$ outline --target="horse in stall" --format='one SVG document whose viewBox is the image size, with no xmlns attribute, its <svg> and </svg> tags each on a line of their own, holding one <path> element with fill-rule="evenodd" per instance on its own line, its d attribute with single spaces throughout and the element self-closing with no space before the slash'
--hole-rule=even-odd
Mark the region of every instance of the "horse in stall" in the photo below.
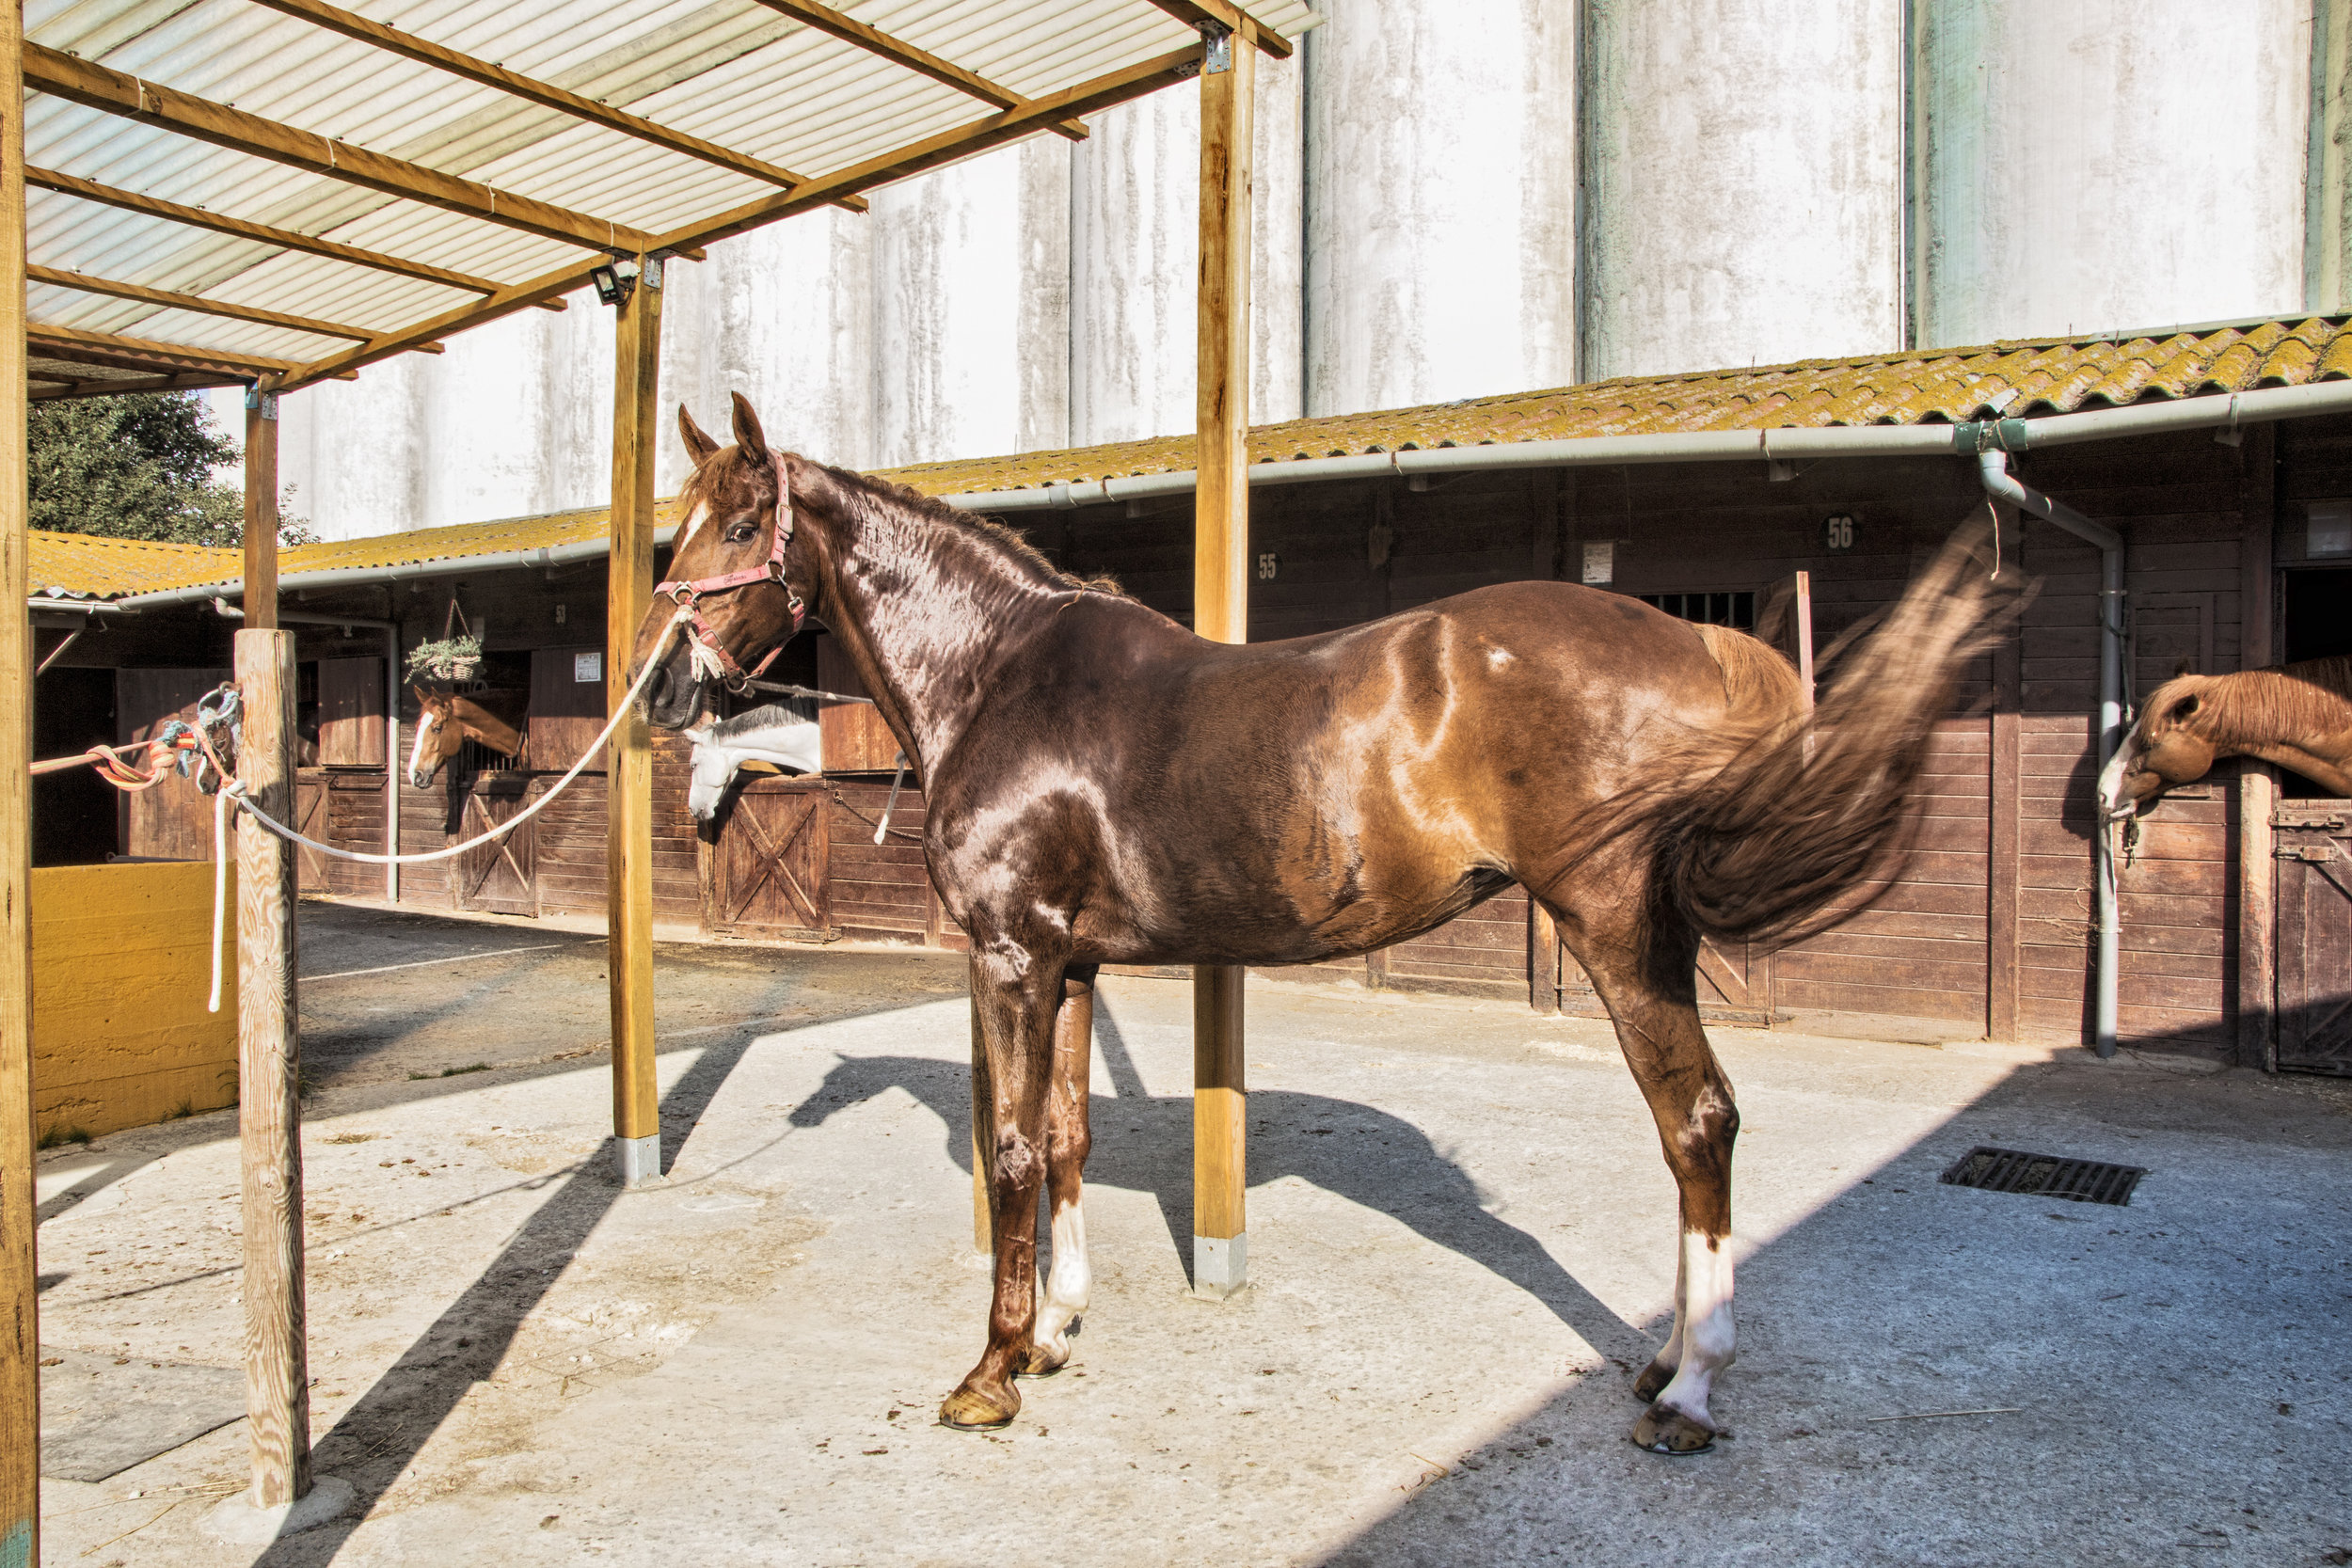
<svg viewBox="0 0 2352 1568">
<path fill-rule="evenodd" d="M 415 686 L 410 688 L 419 704 L 419 714 L 407 772 L 412 786 L 425 789 L 441 768 L 457 754 L 466 741 L 472 740 L 509 759 L 519 757 L 525 744 L 529 696 L 528 690 L 492 688 L 474 693 L 437 691 Z"/>
<path fill-rule="evenodd" d="M 814 719 L 782 705 L 771 705 L 680 732 L 692 743 L 689 808 L 697 822 L 709 822 L 715 817 L 737 773 L 748 764 L 766 764 L 805 774 L 822 771 L 820 727 Z"/>
<path fill-rule="evenodd" d="M 2220 675 L 2180 674 L 2156 689 L 2100 777 L 2099 799 L 2104 820 L 2127 820 L 2166 789 L 2199 780 L 2221 758 L 2242 754 L 2282 766 L 2340 796 L 2352 796 L 2352 657 L 2338 656 Z"/>
<path fill-rule="evenodd" d="M 1495 585 L 1333 633 L 1263 644 L 1212 643 L 1104 584 L 1060 574 L 1014 532 L 905 489 L 771 449 L 739 394 L 726 450 L 679 412 L 693 463 L 672 565 L 633 646 L 632 675 L 660 650 L 643 699 L 650 723 L 674 729 L 696 718 L 714 681 L 745 679 L 811 614 L 831 630 L 927 787 L 926 863 L 947 911 L 967 929 L 995 1272 L 986 1349 L 939 1413 L 953 1429 L 997 1429 L 1021 1408 L 1015 1378 L 1058 1371 L 1091 1284 L 1082 1226 L 1093 983 L 1102 963 L 1295 964 L 1369 951 L 1431 929 L 1518 880 L 1548 910 L 1608 1009 L 1681 1193 L 1673 1330 L 1633 1390 L 1647 1404 L 1631 1435 L 1645 1450 L 1685 1454 L 1711 1446 L 1710 1386 L 1733 1356 L 1730 1164 L 1739 1114 L 1696 1011 L 1695 964 L 1702 935 L 1738 941 L 1806 933 L 1851 912 L 1830 900 L 1899 864 L 1915 832 L 1908 800 L 1962 664 L 1981 647 L 1992 603 L 1980 527 L 1963 530 L 1869 637 L 1859 640 L 1809 718 L 1788 659 L 1745 634 L 1685 623 L 1622 594 L 1547 580 Z M 1035 1218 L 1041 1184 L 1051 1190 L 1052 1267 L 1039 1278 Z"/>
</svg>

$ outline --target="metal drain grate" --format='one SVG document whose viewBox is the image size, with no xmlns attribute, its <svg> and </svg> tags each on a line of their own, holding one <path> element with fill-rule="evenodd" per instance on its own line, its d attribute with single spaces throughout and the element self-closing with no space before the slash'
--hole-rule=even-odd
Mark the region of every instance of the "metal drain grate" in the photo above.
<svg viewBox="0 0 2352 1568">
<path fill-rule="evenodd" d="M 1943 1183 L 1991 1191 L 2125 1207 L 2139 1179 L 2149 1173 L 2143 1168 L 1980 1146 L 1957 1160 L 1940 1178 Z"/>
</svg>

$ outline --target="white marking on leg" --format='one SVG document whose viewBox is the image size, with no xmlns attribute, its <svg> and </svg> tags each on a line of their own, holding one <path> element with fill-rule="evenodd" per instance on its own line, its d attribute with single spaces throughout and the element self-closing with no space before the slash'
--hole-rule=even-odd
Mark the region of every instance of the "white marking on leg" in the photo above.
<svg viewBox="0 0 2352 1568">
<path fill-rule="evenodd" d="M 1656 1362 L 1671 1370 L 1679 1368 L 1682 1360 L 1687 1320 L 1685 1306 L 1688 1275 L 1687 1249 L 1678 1244 L 1672 1326 L 1663 1346 L 1658 1354 Z"/>
<path fill-rule="evenodd" d="M 1066 1328 L 1087 1307 L 1091 1277 L 1086 1244 L 1082 1200 L 1055 1208 L 1051 1227 L 1052 1253 L 1049 1274 L 1040 1281 L 1041 1295 L 1033 1339 L 1057 1359 L 1068 1355 L 1070 1349 Z"/>
<path fill-rule="evenodd" d="M 1736 1340 L 1732 1310 L 1733 1269 L 1730 1237 L 1713 1238 L 1687 1230 L 1681 1235 L 1681 1277 L 1677 1313 L 1680 1362 L 1675 1376 L 1658 1401 L 1711 1428 L 1715 1425 L 1708 1408 L 1712 1377 L 1735 1359 Z"/>
<path fill-rule="evenodd" d="M 423 768 L 426 743 L 437 717 L 434 710 L 424 709 L 421 713 L 416 731 L 409 768 L 410 783 L 416 787 L 424 787 L 429 781 L 429 775 Z"/>
</svg>

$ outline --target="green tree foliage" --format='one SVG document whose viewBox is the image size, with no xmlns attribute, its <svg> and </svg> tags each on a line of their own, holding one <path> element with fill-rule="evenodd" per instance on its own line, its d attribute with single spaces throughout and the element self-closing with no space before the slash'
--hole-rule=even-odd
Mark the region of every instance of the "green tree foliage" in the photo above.
<svg viewBox="0 0 2352 1568">
<path fill-rule="evenodd" d="M 202 399 L 183 393 L 164 392 L 35 403 L 28 411 L 28 452 L 31 526 L 37 529 L 123 538 L 238 547 L 243 544 L 243 499 L 239 486 L 215 478 L 216 467 L 237 461 L 237 448 L 218 427 Z M 280 542 L 289 545 L 310 542 L 316 536 L 281 504 Z"/>
</svg>

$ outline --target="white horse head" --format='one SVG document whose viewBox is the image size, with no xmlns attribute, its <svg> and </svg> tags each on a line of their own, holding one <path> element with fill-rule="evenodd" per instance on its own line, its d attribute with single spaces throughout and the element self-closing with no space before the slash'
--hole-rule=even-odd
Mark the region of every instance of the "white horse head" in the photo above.
<svg viewBox="0 0 2352 1568">
<path fill-rule="evenodd" d="M 815 721 L 798 716 L 782 707 L 771 705 L 682 732 L 692 743 L 692 776 L 689 797 L 690 809 L 697 821 L 706 823 L 714 817 L 736 774 L 746 762 L 763 762 L 806 774 L 822 770 L 819 727 Z"/>
</svg>

